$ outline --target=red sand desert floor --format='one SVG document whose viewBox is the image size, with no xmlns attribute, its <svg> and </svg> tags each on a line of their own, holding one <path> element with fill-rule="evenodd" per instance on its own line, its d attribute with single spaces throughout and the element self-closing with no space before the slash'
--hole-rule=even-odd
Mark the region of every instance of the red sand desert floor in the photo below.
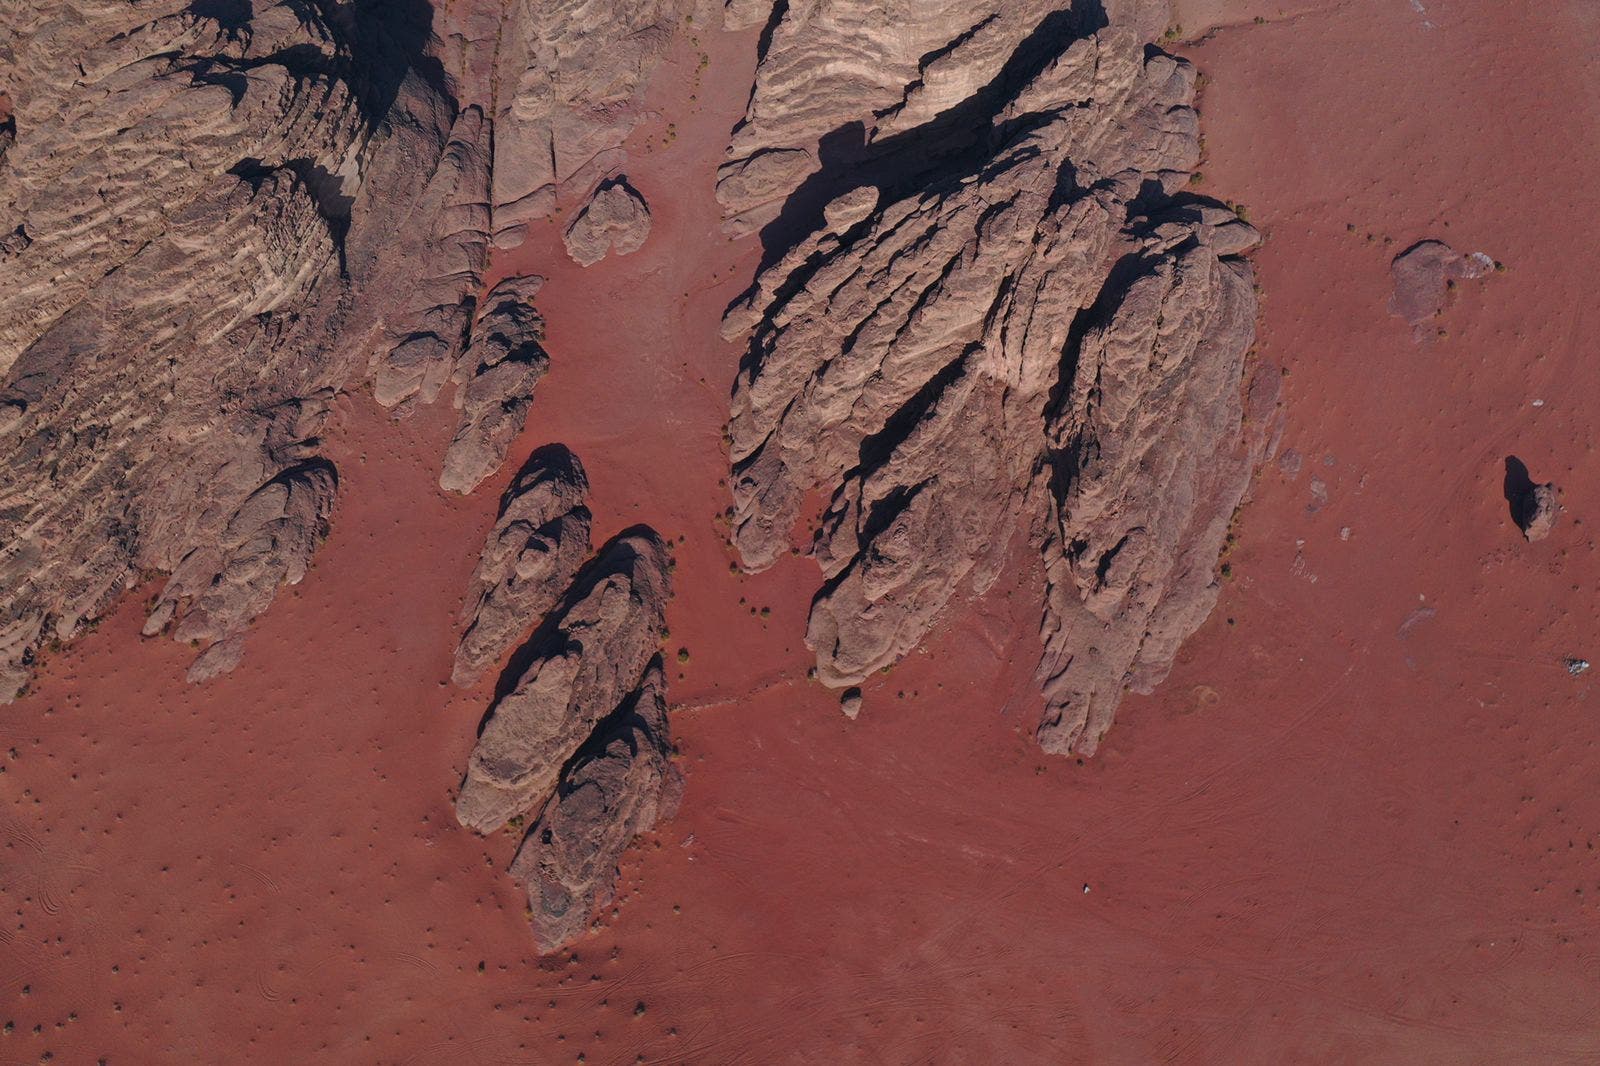
<svg viewBox="0 0 1600 1066">
<path fill-rule="evenodd" d="M 434 487 L 449 411 L 392 426 L 364 396 L 344 400 L 335 447 L 344 495 L 313 572 L 260 621 L 238 671 L 203 688 L 183 684 L 189 648 L 138 638 L 143 588 L 95 632 L 50 659 L 30 697 L 0 715 L 1 1062 L 381 1062 L 439 1063 L 1092 1062 L 1594 1062 L 1600 1055 L 1600 755 L 1592 677 L 1567 674 L 1564 657 L 1600 657 L 1595 378 L 1587 366 L 1600 252 L 1584 229 L 1597 212 L 1594 81 L 1600 20 L 1584 0 L 1511 7 L 1491 0 L 1318 3 L 1279 21 L 1276 5 L 1211 3 L 1227 25 L 1184 49 L 1207 72 L 1205 191 L 1244 203 L 1269 238 L 1256 257 L 1266 301 L 1259 354 L 1288 368 L 1285 446 L 1302 457 L 1298 474 L 1270 466 L 1246 509 L 1220 606 L 1155 696 L 1128 699 L 1099 756 L 1083 764 L 1043 756 L 1032 743 L 1037 576 L 1026 549 L 993 593 L 951 617 L 919 653 L 869 686 L 858 722 L 810 681 L 800 634 L 815 567 L 798 557 L 755 579 L 732 574 L 723 542 L 720 431 L 737 350 L 715 339 L 719 311 L 750 278 L 757 250 L 719 235 L 710 177 L 749 78 L 755 38 L 701 31 L 709 69 L 684 41 L 650 102 L 677 117 L 640 128 L 629 173 L 657 214 L 644 250 L 580 273 L 544 237 L 498 270 L 539 269 L 553 365 L 508 470 L 466 501 Z M 671 691 L 688 792 L 680 815 L 628 853 L 617 912 L 571 953 L 539 959 L 505 868 L 516 841 L 461 831 L 449 804 L 492 682 L 464 694 L 446 686 L 456 611 L 500 489 L 527 450 L 552 439 L 574 447 L 592 476 L 598 537 L 646 521 L 680 543 L 669 647 L 690 650 Z M 1428 235 L 1501 259 L 1508 271 L 1460 289 L 1428 338 L 1386 314 L 1388 259 Z M 1507 455 L 1562 486 L 1567 512 L 1548 542 L 1523 544 L 1500 490 Z"/>
</svg>

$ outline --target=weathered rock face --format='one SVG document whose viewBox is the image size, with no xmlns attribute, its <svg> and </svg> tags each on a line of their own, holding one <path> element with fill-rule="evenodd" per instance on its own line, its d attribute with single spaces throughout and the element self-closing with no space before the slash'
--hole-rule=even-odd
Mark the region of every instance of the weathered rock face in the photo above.
<svg viewBox="0 0 1600 1066">
<path fill-rule="evenodd" d="M 482 833 L 494 832 L 511 819 L 541 805 L 553 792 L 563 767 L 605 718 L 609 717 L 639 688 L 648 663 L 658 652 L 668 590 L 666 549 L 653 533 L 641 532 L 618 538 L 605 547 L 540 627 L 525 650 L 527 662 L 514 685 L 492 708 L 471 756 L 455 809 L 462 824 Z"/>
<path fill-rule="evenodd" d="M 726 318 L 725 334 L 750 338 L 730 421 L 736 544 L 747 567 L 761 570 L 785 552 L 804 499 L 817 488 L 832 492 L 813 547 L 824 577 L 806 634 L 825 684 L 849 687 L 907 654 L 962 589 L 982 593 L 997 577 L 1014 531 L 1033 539 L 1045 562 L 1042 744 L 1052 751 L 1094 751 L 1124 688 L 1154 685 L 1216 598 L 1216 557 L 1259 452 L 1243 442 L 1244 360 L 1252 339 L 1255 305 L 1249 266 L 1237 257 L 1257 235 L 1221 205 L 1181 193 L 1199 153 L 1191 67 L 1148 46 L 1165 21 L 1163 4 L 1007 5 L 1001 14 L 978 18 L 955 5 L 911 5 L 893 15 L 864 4 L 818 3 L 787 6 L 762 57 L 747 119 L 736 136 L 719 191 L 736 229 L 781 217 L 767 236 L 772 264 Z M 821 134 L 809 177 L 795 161 L 759 163 Z"/>
<path fill-rule="evenodd" d="M 460 425 L 446 452 L 439 484 L 446 490 L 468 493 L 502 465 L 511 442 L 524 426 L 535 386 L 547 370 L 550 362 L 542 346 L 543 322 L 531 302 L 543 283 L 538 276 L 506 278 L 491 290 L 480 306 L 468 346 L 456 372 L 457 388 L 454 402 L 461 411 Z"/>
<path fill-rule="evenodd" d="M 602 183 L 590 200 L 570 223 L 564 235 L 565 246 L 569 255 L 583 267 L 597 263 L 608 254 L 627 255 L 639 249 L 647 238 L 650 227 L 650 214 L 642 196 L 628 184 L 625 178 L 617 177 Z"/>
<path fill-rule="evenodd" d="M 575 939 L 585 931 L 595 909 L 608 903 L 615 894 L 618 860 L 634 838 L 675 813 L 682 790 L 682 777 L 670 760 L 663 673 L 659 655 L 647 669 L 638 689 L 602 724 L 576 754 L 556 790 L 522 844 L 509 872 L 527 887 L 532 924 L 539 943 L 552 949 Z"/>
<path fill-rule="evenodd" d="M 1553 529 L 1560 510 L 1556 485 L 1548 483 L 1530 485 L 1515 503 L 1516 520 L 1526 539 L 1531 543 L 1547 538 Z"/>
<path fill-rule="evenodd" d="M 1389 311 L 1417 327 L 1435 317 L 1444 307 L 1450 287 L 1458 280 L 1476 280 L 1489 274 L 1495 267 L 1494 260 L 1485 253 L 1477 252 L 1464 255 L 1456 252 L 1445 243 L 1435 240 L 1423 240 L 1412 246 L 1394 259 L 1391 266 L 1394 288 Z"/>
<path fill-rule="evenodd" d="M 401 414 L 452 389 L 462 420 L 441 472 L 442 487 L 467 493 L 501 464 L 545 366 L 533 278 L 511 279 L 481 293 L 492 242 L 517 243 L 527 222 L 550 212 L 561 188 L 582 195 L 622 162 L 620 144 L 637 119 L 636 98 L 685 12 L 675 0 L 626 5 L 600 0 L 433 5 L 420 0 L 256 0 L 252 3 L 50 1 L 0 7 L 6 66 L 0 101 L 0 700 L 18 691 L 41 644 L 70 637 L 143 574 L 173 573 L 148 627 L 187 639 L 229 642 L 190 673 L 202 680 L 239 661 L 242 631 L 283 582 L 297 580 L 326 528 L 338 478 L 319 450 L 334 395 L 370 380 L 375 399 Z"/>
<path fill-rule="evenodd" d="M 676 810 L 682 778 L 671 764 L 660 644 L 669 589 L 667 548 L 653 532 L 641 528 L 614 539 L 580 570 L 570 587 L 558 587 L 558 576 L 588 542 L 588 516 L 581 506 L 583 474 L 570 454 L 554 446 L 536 454 L 511 494 L 475 578 L 477 614 L 458 652 L 457 670 L 477 668 L 549 608 L 529 642 L 513 657 L 512 682 L 488 713 L 455 804 L 460 823 L 486 834 L 533 813 L 538 819 L 523 840 L 510 872 L 527 886 L 534 932 L 543 950 L 554 950 L 587 930 L 593 910 L 613 897 L 619 857 L 633 838 Z"/>
<path fill-rule="evenodd" d="M 326 526 L 337 476 L 319 454 L 319 435 L 334 392 L 361 370 L 386 318 L 408 317 L 419 297 L 395 234 L 413 233 L 418 247 L 449 226 L 438 218 L 448 201 L 424 195 L 449 163 L 454 104 L 419 71 L 428 23 L 364 3 L 323 10 L 300 2 L 200 5 L 171 2 L 8 5 L 0 14 L 15 135 L 0 171 L 0 231 L 8 234 L 0 275 L 0 696 L 17 691 L 40 642 L 70 637 L 145 571 L 173 573 L 156 606 L 152 629 L 172 622 L 179 639 L 228 640 L 269 603 L 278 584 L 298 579 Z M 238 658 L 225 648 L 194 673 L 205 677 Z"/>
<path fill-rule="evenodd" d="M 467 593 L 466 625 L 455 654 L 453 681 L 467 687 L 536 625 L 567 591 L 572 579 L 589 555 L 591 518 L 585 502 L 589 486 L 578 458 L 561 446 L 549 446 L 534 453 L 505 495 L 498 520 L 489 535 Z"/>
<path fill-rule="evenodd" d="M 1167 25 L 1165 0 L 1110 0 L 1106 3 L 1018 0 L 980 7 L 952 0 L 888 3 L 877 0 L 801 0 L 780 4 L 731 0 L 726 18 L 735 25 L 768 24 L 769 33 L 744 121 L 735 130 L 716 190 L 733 233 L 751 232 L 785 214 L 800 225 L 839 173 L 863 163 L 913 130 L 918 154 L 941 154 L 973 146 L 994 100 L 1007 91 L 1018 64 L 1026 64 L 1087 27 L 1108 21 L 1142 40 L 1151 40 Z"/>
<path fill-rule="evenodd" d="M 509 247 L 521 242 L 527 222 L 552 214 L 562 189 L 588 190 L 604 175 L 620 168 L 627 157 L 620 146 L 640 117 L 637 98 L 670 42 L 673 31 L 693 6 L 684 0 L 633 0 L 623 3 L 600 0 L 562 0 L 554 3 L 531 0 L 508 0 L 506 20 L 499 30 L 495 64 L 497 112 L 493 190 L 496 243 Z"/>
</svg>

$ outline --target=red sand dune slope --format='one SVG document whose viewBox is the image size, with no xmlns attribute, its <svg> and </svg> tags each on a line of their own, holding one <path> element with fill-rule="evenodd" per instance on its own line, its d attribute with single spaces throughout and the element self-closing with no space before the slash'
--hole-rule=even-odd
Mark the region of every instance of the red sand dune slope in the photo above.
<svg viewBox="0 0 1600 1066">
<path fill-rule="evenodd" d="M 1599 481 L 1589 329 L 1600 252 L 1583 234 L 1597 207 L 1590 165 L 1600 154 L 1592 91 L 1600 16 L 1581 0 L 1512 7 L 1486 0 L 1303 3 L 1294 18 L 1258 4 L 1186 52 L 1207 72 L 1205 189 L 1243 202 L 1269 241 L 1255 256 L 1266 299 L 1259 354 L 1288 367 L 1285 446 L 1302 457 L 1298 474 L 1269 468 L 1245 511 L 1222 603 L 1155 697 L 1128 699 L 1099 756 L 1083 765 L 1043 757 L 1032 742 L 1037 581 L 1028 560 L 868 691 L 857 723 L 806 677 L 802 627 L 812 564 L 797 558 L 754 580 L 733 576 L 723 544 L 720 431 L 737 350 L 715 339 L 720 310 L 751 276 L 755 248 L 720 236 L 708 185 L 752 61 L 753 37 L 705 37 L 713 59 L 687 120 L 696 57 L 686 47 L 652 89 L 652 104 L 680 117 L 639 130 L 629 177 L 652 202 L 656 228 L 642 251 L 579 273 L 549 236 L 519 263 L 551 274 L 541 298 L 553 363 L 507 472 L 467 501 L 439 495 L 434 465 L 451 428 L 442 411 L 393 427 L 364 399 L 344 400 L 336 455 L 346 490 L 314 571 L 260 620 L 239 670 L 203 688 L 183 684 L 188 649 L 140 638 L 137 602 L 46 665 L 32 696 L 0 715 L 0 981 L 0 1061 L 461 1062 L 1151 1062 L 1588 1062 L 1600 1057 L 1595 674 L 1568 675 L 1565 657 L 1600 657 L 1592 488 Z M 483 504 L 532 446 L 553 439 L 580 453 L 593 482 L 597 540 L 640 520 L 678 538 L 671 695 L 688 788 L 680 815 L 627 856 L 619 914 L 569 956 L 536 958 L 506 866 L 514 839 L 480 840 L 455 826 L 449 800 L 489 692 L 446 688 L 458 601 L 491 514 Z M 1493 255 L 1509 269 L 1460 291 L 1424 340 L 1386 312 L 1390 258 L 1424 236 Z M 1548 541 L 1525 545 L 1500 493 L 1509 455 L 1561 486 L 1566 512 Z"/>
</svg>

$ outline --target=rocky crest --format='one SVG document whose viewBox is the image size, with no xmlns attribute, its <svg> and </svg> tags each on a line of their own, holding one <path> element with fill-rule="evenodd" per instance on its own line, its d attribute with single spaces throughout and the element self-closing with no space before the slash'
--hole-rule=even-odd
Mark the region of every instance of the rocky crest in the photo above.
<svg viewBox="0 0 1600 1066">
<path fill-rule="evenodd" d="M 455 654 L 453 680 L 463 687 L 473 684 L 488 666 L 498 661 L 563 596 L 590 552 L 590 514 L 584 503 L 589 487 L 581 465 L 571 452 L 557 445 L 534 452 L 504 497 L 498 518 L 483 550 L 468 590 L 465 627 Z"/>
<path fill-rule="evenodd" d="M 542 345 L 543 322 L 531 303 L 544 281 L 538 276 L 505 278 L 490 291 L 479 306 L 466 351 L 457 366 L 454 404 L 461 412 L 459 426 L 445 454 L 439 485 L 446 490 L 468 493 L 503 465 L 510 443 L 524 427 L 535 386 L 548 370 L 549 359 Z"/>
<path fill-rule="evenodd" d="M 0 701 L 22 689 L 41 646 L 70 638 L 142 578 L 170 574 L 146 629 L 205 645 L 190 678 L 202 681 L 240 661 L 244 629 L 283 585 L 300 579 L 335 510 L 338 475 L 320 449 L 334 397 L 370 382 L 375 400 L 401 415 L 450 391 L 462 418 L 439 477 L 443 488 L 467 493 L 500 466 L 546 368 L 534 277 L 510 279 L 482 293 L 491 248 L 521 242 L 527 223 L 550 214 L 568 190 L 577 201 L 623 161 L 621 143 L 639 116 L 636 99 L 683 15 L 678 2 L 619 4 L 598 0 L 431 5 L 423 0 L 257 0 L 251 3 L 55 1 L 0 9 L 7 64 L 0 121 L 0 632 Z"/>
<path fill-rule="evenodd" d="M 452 227 L 449 196 L 431 194 L 455 167 L 462 119 L 425 60 L 427 20 L 361 3 L 325 9 L 300 2 L 200 5 L 170 2 L 10 5 L 0 16 L 15 134 L 0 171 L 0 231 L 11 233 L 0 269 L 0 571 L 0 697 L 20 689 L 41 643 L 71 637 L 145 574 L 170 573 L 146 632 L 169 627 L 180 640 L 232 642 L 195 665 L 198 680 L 237 662 L 241 631 L 284 583 L 299 580 L 327 527 L 338 479 L 319 446 L 335 392 L 360 375 L 369 349 L 388 332 L 384 319 L 409 317 L 437 297 L 407 266 L 407 257 Z"/>
<path fill-rule="evenodd" d="M 625 178 L 617 177 L 602 183 L 590 200 L 573 219 L 564 234 L 565 247 L 569 255 L 582 266 L 594 265 L 608 254 L 627 255 L 639 249 L 647 238 L 650 227 L 650 213 L 642 196 L 628 184 Z"/>
<path fill-rule="evenodd" d="M 480 663 L 516 633 L 516 622 L 538 619 L 539 604 L 556 591 L 559 597 L 501 679 L 501 694 L 486 716 L 455 803 L 459 822 L 487 834 L 536 813 L 537 821 L 523 841 L 510 873 L 527 886 L 533 925 L 541 946 L 550 951 L 586 930 L 593 909 L 613 896 L 619 856 L 633 838 L 676 809 L 681 777 L 669 761 L 671 749 L 659 648 L 669 587 L 667 548 L 653 532 L 641 528 L 616 537 L 579 571 L 569 587 L 558 588 L 556 578 L 588 531 L 587 514 L 578 503 L 583 487 L 581 470 L 565 449 L 545 449 L 522 478 L 487 546 L 474 583 L 480 590 L 475 617 L 458 654 L 471 649 Z"/>
<path fill-rule="evenodd" d="M 808 493 L 832 493 L 813 542 L 824 578 L 806 632 L 824 684 L 853 686 L 912 650 L 960 592 L 983 593 L 999 575 L 1014 531 L 1032 539 L 1045 564 L 1040 742 L 1050 751 L 1094 751 L 1125 689 L 1146 690 L 1165 676 L 1177 647 L 1215 603 L 1217 555 L 1261 450 L 1244 439 L 1244 371 L 1256 313 L 1250 266 L 1238 257 L 1258 236 L 1229 210 L 1183 191 L 1199 155 L 1193 68 L 1148 44 L 1165 21 L 1164 4 L 1013 5 L 983 18 L 952 4 L 917 5 L 893 19 L 863 3 L 788 4 L 771 33 L 747 113 L 718 189 L 735 230 L 765 224 L 770 264 L 726 317 L 725 336 L 748 339 L 730 422 L 736 545 L 748 569 L 762 570 L 785 552 Z"/>
<path fill-rule="evenodd" d="M 682 778 L 669 759 L 664 676 L 659 655 L 649 664 L 637 690 L 609 717 L 605 719 L 576 755 L 520 848 L 509 873 L 526 885 L 532 924 L 540 944 L 555 946 L 569 943 L 584 932 L 595 909 L 608 903 L 615 893 L 618 859 L 634 838 L 675 813 L 682 791 Z"/>
<path fill-rule="evenodd" d="M 512 818 L 540 805 L 552 792 L 562 768 L 603 719 L 612 714 L 639 686 L 649 660 L 658 652 L 668 590 L 665 547 L 653 533 L 641 532 L 617 538 L 602 550 L 536 632 L 525 650 L 527 662 L 510 688 L 491 708 L 470 759 L 456 808 L 460 823 L 483 833 L 496 831 Z"/>
</svg>

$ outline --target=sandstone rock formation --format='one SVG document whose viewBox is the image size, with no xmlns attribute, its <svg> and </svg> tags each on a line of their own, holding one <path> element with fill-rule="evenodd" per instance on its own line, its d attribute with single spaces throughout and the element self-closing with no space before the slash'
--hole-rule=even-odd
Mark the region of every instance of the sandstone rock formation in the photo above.
<svg viewBox="0 0 1600 1066">
<path fill-rule="evenodd" d="M 1526 539 L 1530 542 L 1543 540 L 1551 534 L 1560 510 L 1556 487 L 1552 482 L 1529 486 L 1524 494 L 1516 503 L 1516 520 Z"/>
<path fill-rule="evenodd" d="M 639 688 L 647 666 L 658 650 L 668 589 L 666 548 L 654 534 L 646 531 L 622 536 L 605 547 L 536 632 L 525 650 L 527 661 L 514 685 L 492 707 L 470 759 L 456 808 L 460 823 L 485 834 L 497 830 L 512 818 L 542 804 L 553 791 L 563 766 L 602 722 Z"/>
<path fill-rule="evenodd" d="M 1443 309 L 1450 286 L 1456 281 L 1481 279 L 1494 269 L 1494 260 L 1483 252 L 1461 255 L 1439 240 L 1422 240 L 1392 260 L 1391 269 L 1394 288 L 1389 311 L 1413 325 L 1421 325 L 1434 317 Z"/>
<path fill-rule="evenodd" d="M 1255 302 L 1249 265 L 1237 256 L 1257 242 L 1256 232 L 1219 204 L 1182 192 L 1199 154 L 1192 67 L 1149 46 L 1165 20 L 1162 3 L 1011 4 L 992 16 L 948 4 L 910 5 L 892 17 L 864 2 L 793 4 L 781 9 L 718 189 L 733 227 L 744 230 L 766 221 L 770 265 L 726 318 L 725 335 L 749 338 L 730 420 L 736 544 L 747 567 L 761 570 L 780 557 L 810 492 L 831 492 L 813 547 L 824 577 L 806 633 L 824 684 L 850 687 L 911 651 L 963 589 L 980 594 L 996 579 L 1015 531 L 1036 542 L 1048 579 L 1043 627 L 1041 743 L 1051 751 L 1093 752 L 1125 688 L 1143 690 L 1163 679 L 1178 645 L 1205 617 L 1216 597 L 1216 557 L 1262 448 L 1243 433 L 1245 358 L 1253 337 Z"/>
<path fill-rule="evenodd" d="M 559 0 L 555 2 L 507 0 L 505 22 L 498 27 L 494 64 L 497 107 L 493 191 L 496 243 L 507 247 L 521 242 L 527 223 L 552 213 L 562 189 L 588 190 L 601 176 L 619 169 L 626 157 L 621 144 L 641 116 L 637 99 L 669 43 L 673 31 L 693 6 L 685 0 Z"/>
<path fill-rule="evenodd" d="M 468 493 L 502 465 L 511 442 L 524 426 L 535 386 L 547 370 L 550 362 L 541 344 L 543 324 L 531 301 L 542 285 L 542 278 L 530 276 L 504 279 L 491 290 L 481 304 L 471 332 L 470 341 L 455 375 L 458 385 L 454 403 L 461 411 L 460 425 L 444 457 L 440 485 L 447 490 Z"/>
<path fill-rule="evenodd" d="M 685 11 L 677 0 L 630 4 L 591 0 L 435 5 L 424 0 L 219 3 L 53 0 L 0 8 L 6 67 L 0 91 L 0 315 L 0 701 L 20 690 L 42 645 L 72 636 L 144 576 L 174 575 L 156 601 L 148 631 L 170 628 L 179 640 L 230 642 L 190 673 L 201 680 L 239 661 L 242 630 L 282 583 L 297 580 L 327 528 L 338 478 L 319 443 L 335 396 L 370 382 L 375 400 L 401 413 L 438 399 L 449 383 L 463 416 L 440 477 L 442 487 L 467 493 L 502 462 L 545 364 L 533 278 L 512 279 L 481 293 L 491 247 L 520 242 L 525 224 L 550 212 L 562 188 L 581 195 L 622 163 L 621 142 L 638 118 L 637 98 Z"/>
<path fill-rule="evenodd" d="M 465 628 L 455 653 L 453 681 L 467 687 L 537 624 L 565 593 L 590 551 L 590 514 L 584 503 L 589 487 L 581 465 L 569 450 L 551 445 L 534 453 L 509 489 L 471 580 L 466 602 Z"/>
<path fill-rule="evenodd" d="M 537 814 L 509 872 L 527 887 L 534 931 L 544 950 L 553 950 L 586 930 L 593 909 L 613 897 L 618 858 L 633 838 L 676 810 L 681 778 L 671 763 L 663 675 L 659 649 L 669 588 L 667 548 L 654 532 L 641 528 L 616 537 L 581 570 L 513 661 L 511 682 L 487 715 L 456 800 L 457 818 L 465 826 L 485 834 Z M 580 540 L 587 542 L 588 516 L 579 503 L 584 486 L 580 467 L 563 448 L 536 456 L 509 499 L 473 583 L 480 591 L 475 619 L 458 653 L 458 668 L 475 669 L 524 622 L 533 622 Z"/>
<path fill-rule="evenodd" d="M 511 867 L 512 876 L 526 885 L 532 924 L 539 943 L 553 947 L 573 941 L 587 928 L 591 914 L 614 897 L 618 859 L 632 840 L 675 812 L 682 789 L 681 776 L 669 759 L 664 676 L 659 655 L 650 664 L 636 691 L 600 726 L 578 752 L 534 826 L 524 840 Z"/>
<path fill-rule="evenodd" d="M 415 246 L 448 229 L 447 199 L 425 195 L 451 163 L 454 106 L 424 61 L 427 19 L 363 3 L 323 9 L 290 0 L 236 6 L 157 2 L 11 5 L 0 11 L 15 135 L 0 171 L 0 232 L 10 233 L 0 268 L 0 575 L 0 697 L 18 690 L 41 643 L 70 637 L 145 573 L 173 574 L 155 606 L 151 629 L 170 623 L 179 640 L 227 640 L 269 603 L 279 582 L 298 580 L 325 529 L 338 477 L 318 451 L 333 394 L 358 374 L 387 327 L 435 298 L 415 284 L 399 234 L 415 234 Z M 237 656 L 226 648 L 195 671 L 205 677 Z"/>
<path fill-rule="evenodd" d="M 642 246 L 650 230 L 650 214 L 642 196 L 628 184 L 625 178 L 617 177 L 604 182 L 569 225 L 564 235 L 565 246 L 569 255 L 582 266 L 592 265 L 613 252 L 618 255 L 630 254 Z"/>
</svg>

